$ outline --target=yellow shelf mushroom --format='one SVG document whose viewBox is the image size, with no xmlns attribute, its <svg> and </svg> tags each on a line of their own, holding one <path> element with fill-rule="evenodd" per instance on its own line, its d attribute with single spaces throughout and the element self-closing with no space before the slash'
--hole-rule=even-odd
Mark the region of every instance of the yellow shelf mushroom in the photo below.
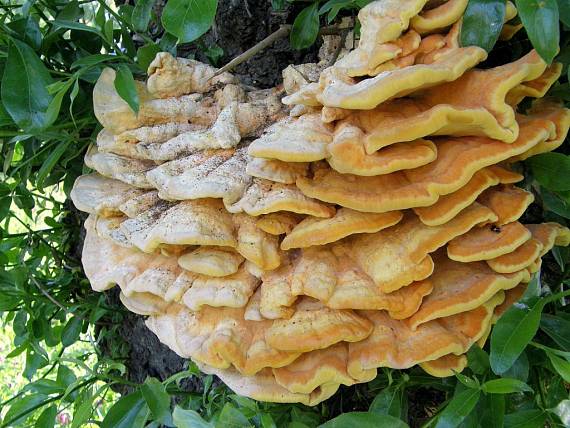
<svg viewBox="0 0 570 428">
<path fill-rule="evenodd" d="M 78 178 L 70 195 L 77 208 L 88 213 L 82 262 L 93 289 L 100 292 L 119 285 L 121 301 L 129 310 L 148 317 L 145 324 L 177 354 L 195 361 L 204 372 L 215 374 L 238 394 L 265 401 L 316 404 L 333 395 L 339 386 L 371 381 L 381 367 L 403 369 L 418 365 L 433 376 L 449 376 L 467 366 L 466 353 L 474 343 L 484 346 L 494 322 L 523 294 L 532 274 L 540 269 L 542 256 L 555 245 L 570 245 L 570 229 L 555 223 L 523 224 L 521 219 L 535 195 L 514 185 L 524 178 L 511 163 L 558 148 L 570 129 L 570 111 L 555 99 L 543 98 L 561 73 L 561 64 L 548 65 L 533 51 L 509 64 L 481 70 L 475 67 L 488 56 L 481 47 L 460 47 L 459 32 L 467 0 L 374 0 L 360 11 L 361 35 L 357 48 L 342 52 L 336 63 L 325 61 L 286 68 L 283 89 L 257 90 L 241 85 L 236 77 L 199 62 L 159 53 L 150 65 L 147 82 L 137 82 L 141 108 L 137 116 L 114 90 L 114 70 L 104 70 L 93 93 L 96 114 L 103 128 L 84 160 L 95 172 Z M 511 22 L 518 12 L 509 1 L 501 38 L 511 37 L 520 27 Z M 517 107 L 524 97 L 536 98 L 524 113 Z"/>
</svg>

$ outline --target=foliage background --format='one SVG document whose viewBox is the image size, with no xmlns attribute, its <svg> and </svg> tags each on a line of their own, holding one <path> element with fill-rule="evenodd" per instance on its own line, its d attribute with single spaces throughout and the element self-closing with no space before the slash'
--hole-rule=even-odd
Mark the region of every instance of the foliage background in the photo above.
<svg viewBox="0 0 570 428">
<path fill-rule="evenodd" d="M 143 76 L 155 53 L 162 50 L 222 65 L 240 52 L 231 29 L 220 25 L 230 14 L 256 17 L 261 6 L 270 18 L 267 24 L 274 31 L 280 23 L 293 25 L 289 40 L 280 40 L 264 55 L 265 63 L 257 57 L 238 67 L 237 72 L 248 84 L 276 85 L 275 72 L 291 61 L 308 62 L 314 55 L 320 25 L 334 25 L 343 16 L 354 16 L 367 0 L 306 0 L 290 4 L 284 0 L 260 2 L 249 10 L 248 2 L 205 0 L 139 0 L 134 3 L 93 0 L 4 0 L 0 5 L 0 175 L 0 323 L 0 428 L 12 426 L 58 427 L 62 426 L 141 427 L 263 427 L 366 426 L 510 427 L 570 426 L 570 312 L 567 304 L 570 251 L 557 247 L 545 261 L 541 277 L 535 278 L 521 302 L 500 319 L 485 350 L 474 348 L 469 352 L 469 368 L 461 375 L 445 379 L 432 378 L 418 369 L 399 371 L 384 369 L 372 383 L 342 389 L 335 396 L 316 407 L 259 403 L 236 395 L 210 376 L 201 375 L 192 364 L 177 362 L 176 373 L 157 372 L 142 380 L 133 375 L 132 357 L 138 351 L 121 340 L 132 319 L 113 296 L 93 293 L 80 268 L 83 217 L 67 200 L 74 179 L 84 172 L 83 154 L 100 129 L 92 112 L 91 94 L 94 83 L 105 65 L 118 70 L 117 89 L 136 111 L 139 105 L 132 79 Z M 525 30 L 508 43 L 497 42 L 496 22 L 502 22 L 504 0 L 470 0 L 461 41 L 494 49 L 484 67 L 513 61 L 534 46 L 547 61 L 554 59 L 565 64 L 564 75 L 551 93 L 570 103 L 567 66 L 570 61 L 570 3 L 566 0 L 517 0 L 517 7 Z M 520 166 L 527 176 L 524 186 L 535 193 L 538 200 L 527 215 L 526 221 L 554 220 L 567 225 L 570 218 L 570 160 L 566 144 L 557 153 L 538 156 Z M 258 41 L 258 34 L 243 25 L 234 29 L 250 46 Z"/>
</svg>

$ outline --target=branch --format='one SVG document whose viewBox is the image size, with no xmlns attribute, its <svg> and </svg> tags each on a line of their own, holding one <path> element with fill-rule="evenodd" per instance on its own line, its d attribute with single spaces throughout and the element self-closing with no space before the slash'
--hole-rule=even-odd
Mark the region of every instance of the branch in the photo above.
<svg viewBox="0 0 570 428">
<path fill-rule="evenodd" d="M 271 45 L 276 41 L 289 35 L 292 26 L 288 24 L 284 25 L 281 25 L 280 28 L 255 45 L 251 48 L 236 57 L 227 64 L 218 70 L 211 76 L 207 79 L 210 80 L 218 76 L 223 73 L 228 71 L 245 62 Z M 337 26 L 330 26 L 328 27 L 324 27 L 319 31 L 319 35 L 326 35 L 339 34 L 347 29 Z"/>
<path fill-rule="evenodd" d="M 271 45 L 279 39 L 287 36 L 291 30 L 292 25 L 282 25 L 279 29 L 274 32 L 248 50 L 238 56 L 214 73 L 208 80 L 209 80 L 225 72 L 230 70 L 254 56 Z"/>
</svg>

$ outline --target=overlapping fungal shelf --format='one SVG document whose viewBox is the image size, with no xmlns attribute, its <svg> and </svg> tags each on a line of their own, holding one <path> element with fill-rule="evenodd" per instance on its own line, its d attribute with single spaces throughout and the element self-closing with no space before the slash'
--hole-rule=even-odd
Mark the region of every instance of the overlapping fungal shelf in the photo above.
<svg viewBox="0 0 570 428">
<path fill-rule="evenodd" d="M 457 41 L 467 0 L 376 0 L 361 10 L 362 35 L 358 48 L 343 53 L 336 63 L 326 69 L 327 61 L 288 68 L 285 72 L 285 90 L 254 90 L 242 86 L 228 72 L 214 77 L 215 68 L 160 52 L 150 67 L 147 83 L 139 82 L 140 112 L 136 116 L 114 90 L 114 71 L 105 69 L 94 90 L 95 113 L 104 127 L 84 161 L 95 172 L 78 178 L 71 196 L 78 208 L 89 213 L 83 259 L 84 268 L 94 290 L 103 291 L 118 284 L 125 307 L 148 317 L 147 326 L 177 354 L 195 361 L 205 373 L 214 373 L 239 394 L 266 401 L 315 404 L 331 396 L 339 386 L 371 381 L 380 367 L 403 369 L 418 365 L 435 376 L 447 376 L 466 367 L 465 354 L 474 343 L 484 344 L 493 323 L 523 292 L 533 273 L 540 269 L 541 257 L 555 245 L 569 245 L 570 230 L 557 224 L 523 224 L 518 221 L 533 200 L 533 194 L 515 185 L 524 178 L 510 167 L 513 162 L 559 147 L 570 128 L 570 111 L 544 95 L 562 71 L 559 64 L 548 65 L 533 51 L 512 63 L 488 69 L 476 68 L 488 55 L 478 46 L 461 47 Z M 501 37 L 510 38 L 519 27 L 506 23 Z M 522 112 L 516 105 L 530 96 L 533 107 Z M 514 6 L 508 2 L 507 21 L 517 15 Z"/>
</svg>

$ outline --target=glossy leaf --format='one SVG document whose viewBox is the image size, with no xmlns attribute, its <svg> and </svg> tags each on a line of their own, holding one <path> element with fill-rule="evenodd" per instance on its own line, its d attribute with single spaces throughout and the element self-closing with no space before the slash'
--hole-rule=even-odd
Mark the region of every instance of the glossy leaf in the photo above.
<svg viewBox="0 0 570 428">
<path fill-rule="evenodd" d="M 148 418 L 149 410 L 147 405 L 140 391 L 138 391 L 122 397 L 109 409 L 109 410 L 101 424 L 101 428 L 143 428 Z"/>
<path fill-rule="evenodd" d="M 31 380 L 35 374 L 40 368 L 45 367 L 48 363 L 47 359 L 42 353 L 30 346 L 26 352 L 26 363 L 23 374 L 26 379 Z"/>
<path fill-rule="evenodd" d="M 517 379 L 523 382 L 527 382 L 529 375 L 530 366 L 526 351 L 523 351 L 508 370 L 501 375 L 508 378 Z"/>
<path fill-rule="evenodd" d="M 541 300 L 537 300 L 531 305 L 513 305 L 498 321 L 494 327 L 491 336 L 491 345 L 490 362 L 493 372 L 497 374 L 502 374 L 510 368 L 536 333 L 539 325 L 543 303 Z"/>
<path fill-rule="evenodd" d="M 5 426 L 15 426 L 29 418 L 31 414 L 30 411 L 34 408 L 39 405 L 47 399 L 47 396 L 42 394 L 29 394 L 14 401 L 6 413 L 2 421 Z"/>
<path fill-rule="evenodd" d="M 196 411 L 183 409 L 177 406 L 173 412 L 173 421 L 176 428 L 214 428 L 214 424 L 207 421 L 202 418 Z"/>
<path fill-rule="evenodd" d="M 135 82 L 131 70 L 125 65 L 120 65 L 117 69 L 114 84 L 116 90 L 123 100 L 127 102 L 127 103 L 134 112 L 138 114 L 139 108 L 139 98 Z"/>
<path fill-rule="evenodd" d="M 570 27 L 570 2 L 567 0 L 557 0 L 558 7 L 560 20 L 565 24 L 565 25 Z"/>
<path fill-rule="evenodd" d="M 525 162 L 530 165 L 534 177 L 541 185 L 550 190 L 557 191 L 565 191 L 570 190 L 570 157 L 559 153 L 545 153 L 531 157 Z"/>
<path fill-rule="evenodd" d="M 392 385 L 381 391 L 373 400 L 369 408 L 369 412 L 384 415 L 388 415 L 400 418 L 402 414 L 402 399 L 401 401 L 402 392 L 401 388 L 396 385 Z"/>
<path fill-rule="evenodd" d="M 172 425 L 172 419 L 170 411 L 170 397 L 166 391 L 165 387 L 161 382 L 154 378 L 148 378 L 141 387 L 141 392 L 149 408 L 154 419 L 166 425 Z"/>
<path fill-rule="evenodd" d="M 498 39 L 503 26 L 506 8 L 506 3 L 502 0 L 469 0 L 468 4 L 463 16 L 463 20 L 461 28 L 460 41 L 462 46 L 478 46 L 490 52 Z"/>
<path fill-rule="evenodd" d="M 315 42 L 318 35 L 319 27 L 318 3 L 315 2 L 303 9 L 296 17 L 291 30 L 290 37 L 290 44 L 295 49 L 302 49 L 307 48 Z"/>
<path fill-rule="evenodd" d="M 55 425 L 57 414 L 57 406 L 53 405 L 44 409 L 40 416 L 38 418 L 35 424 L 35 428 L 53 428 Z"/>
<path fill-rule="evenodd" d="M 18 40 L 11 41 L 2 79 L 1 94 L 2 103 L 16 124 L 25 130 L 34 131 L 42 129 L 46 122 L 46 112 L 51 101 L 52 97 L 47 90 L 47 86 L 53 82 L 49 72 L 33 50 L 26 44 Z"/>
<path fill-rule="evenodd" d="M 164 8 L 161 19 L 162 24 L 168 33 L 172 34 L 178 38 L 179 43 L 186 43 L 194 41 L 208 31 L 213 23 L 217 10 L 218 0 L 169 0 Z"/>
<path fill-rule="evenodd" d="M 57 120 L 61 107 L 62 102 L 64 97 L 67 93 L 69 89 L 74 82 L 74 79 L 69 79 L 55 94 L 53 98 L 50 103 L 46 112 L 45 125 L 46 127 L 51 125 Z"/>
<path fill-rule="evenodd" d="M 81 331 L 83 323 L 83 319 L 76 316 L 73 316 L 66 324 L 62 332 L 62 336 L 61 341 L 63 346 L 67 347 L 76 342 L 79 338 Z"/>
<path fill-rule="evenodd" d="M 565 427 L 566 427 L 570 426 L 570 399 L 565 399 L 560 402 L 552 411 L 558 416 Z"/>
<path fill-rule="evenodd" d="M 523 410 L 518 412 L 508 414 L 505 416 L 504 427 L 507 428 L 531 428 L 544 427 L 545 422 L 547 417 L 545 413 L 539 410 Z"/>
<path fill-rule="evenodd" d="M 367 412 L 350 412 L 338 416 L 319 426 L 319 428 L 406 428 L 409 426 L 399 419 L 388 415 L 383 415 Z"/>
<path fill-rule="evenodd" d="M 544 209 L 552 212 L 556 214 L 565 218 L 570 218 L 570 202 L 568 201 L 559 194 L 554 193 L 549 191 L 544 188 L 541 188 L 541 194 L 543 202 Z"/>
<path fill-rule="evenodd" d="M 565 382 L 570 383 L 570 362 L 558 356 L 551 352 L 545 351 L 552 365 L 559 375 L 563 378 Z"/>
<path fill-rule="evenodd" d="M 327 22 L 330 24 L 336 17 L 341 9 L 346 8 L 350 8 L 354 6 L 354 2 L 351 0 L 328 0 L 319 10 L 319 15 L 321 15 L 328 12 L 327 18 Z"/>
<path fill-rule="evenodd" d="M 271 6 L 274 11 L 280 11 L 284 9 L 286 4 L 287 4 L 287 0 L 271 0 Z"/>
<path fill-rule="evenodd" d="M 135 4 L 134 9 L 132 13 L 131 22 L 135 30 L 139 32 L 144 32 L 146 31 L 151 18 L 151 14 L 153 6 L 154 6 L 155 0 L 138 0 Z"/>
<path fill-rule="evenodd" d="M 461 428 L 503 428 L 505 411 L 505 396 L 500 394 L 482 394 L 474 410 L 465 418 L 461 424 Z"/>
<path fill-rule="evenodd" d="M 81 68 L 93 66 L 101 63 L 115 60 L 119 59 L 115 55 L 101 54 L 96 54 L 94 55 L 90 55 L 79 59 L 73 62 L 71 66 L 71 69 Z"/>
<path fill-rule="evenodd" d="M 516 0 L 516 5 L 518 13 L 533 46 L 544 60 L 550 64 L 557 53 L 558 53 L 560 36 L 559 31 L 559 17 L 557 0 Z"/>
<path fill-rule="evenodd" d="M 543 314 L 540 323 L 540 328 L 547 334 L 565 351 L 570 351 L 570 320 L 564 319 L 564 318 L 548 314 Z"/>
<path fill-rule="evenodd" d="M 147 44 L 138 48 L 137 53 L 137 63 L 139 64 L 140 68 L 146 71 L 151 63 L 154 59 L 157 53 L 161 51 L 160 47 L 152 42 L 151 44 Z"/>
<path fill-rule="evenodd" d="M 481 375 L 487 372 L 490 366 L 489 363 L 489 357 L 487 353 L 483 350 L 476 344 L 474 344 L 467 353 L 468 363 L 468 367 L 476 374 Z"/>
<path fill-rule="evenodd" d="M 475 389 L 466 389 L 455 395 L 440 414 L 437 419 L 436 428 L 454 428 L 460 425 L 463 420 L 467 417 L 476 406 L 482 391 Z"/>
<path fill-rule="evenodd" d="M 14 30 L 21 40 L 29 45 L 36 50 L 40 49 L 41 45 L 42 38 L 42 34 L 40 28 L 36 19 L 32 16 L 27 16 L 27 17 L 11 21 L 11 22 L 6 25 L 11 29 Z"/>
<path fill-rule="evenodd" d="M 247 417 L 238 409 L 231 403 L 226 403 L 223 407 L 218 418 L 218 424 L 222 426 L 229 426 L 237 428 L 249 428 L 251 425 Z"/>
<path fill-rule="evenodd" d="M 455 373 L 455 376 L 459 382 L 465 386 L 465 387 L 473 389 L 480 389 L 480 384 L 477 378 L 474 378 L 466 376 L 460 373 Z"/>
<path fill-rule="evenodd" d="M 532 388 L 525 383 L 517 379 L 503 378 L 486 381 L 482 386 L 482 390 L 487 393 L 496 394 L 506 394 L 518 392 L 533 392 Z"/>
</svg>

